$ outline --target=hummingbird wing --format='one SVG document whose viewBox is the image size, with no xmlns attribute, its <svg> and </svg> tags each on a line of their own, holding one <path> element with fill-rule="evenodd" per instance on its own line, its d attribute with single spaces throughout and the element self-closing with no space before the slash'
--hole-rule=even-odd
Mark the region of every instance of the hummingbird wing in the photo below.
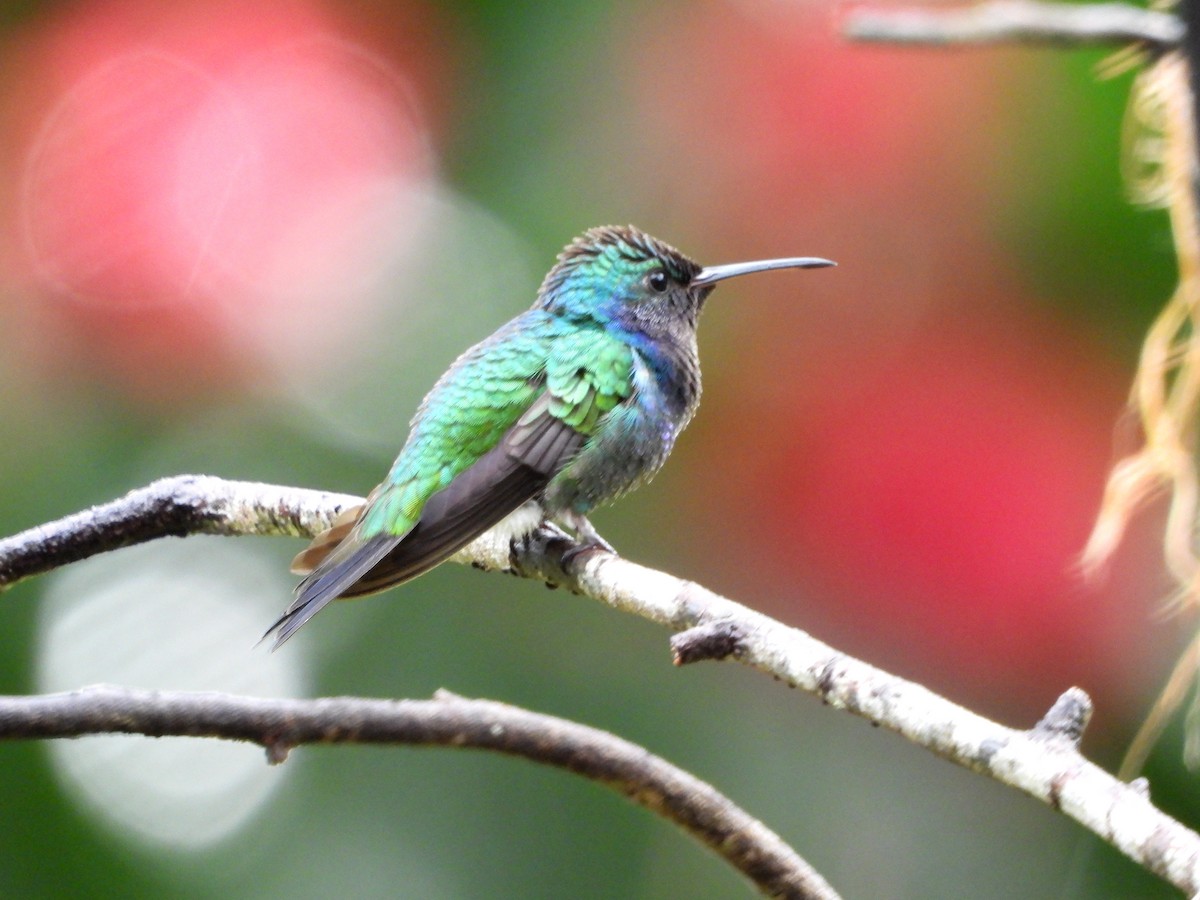
<svg viewBox="0 0 1200 900">
<path fill-rule="evenodd" d="M 416 525 L 397 542 L 369 573 L 345 589 L 339 596 L 354 597 L 374 593 L 428 571 L 537 495 L 563 464 L 575 454 L 586 437 L 550 412 L 552 396 L 543 392 L 498 444 L 466 469 L 445 488 L 434 493 L 425 504 Z"/>
<path fill-rule="evenodd" d="M 569 328 L 532 310 L 459 358 L 428 395 L 414 419 L 411 435 L 387 480 L 374 490 L 363 507 L 347 511 L 294 560 L 293 569 L 310 572 L 297 587 L 295 601 L 268 631 L 279 646 L 332 599 L 374 593 L 427 572 L 540 493 L 594 431 L 601 417 L 631 393 L 632 350 L 601 330 Z M 541 334 L 528 332 L 531 324 L 544 326 Z M 517 324 L 531 316 L 542 316 L 536 323 Z"/>
</svg>

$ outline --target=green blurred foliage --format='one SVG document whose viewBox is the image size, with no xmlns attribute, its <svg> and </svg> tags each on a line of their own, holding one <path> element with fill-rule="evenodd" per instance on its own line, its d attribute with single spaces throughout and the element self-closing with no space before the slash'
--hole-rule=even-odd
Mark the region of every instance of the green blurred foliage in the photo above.
<svg viewBox="0 0 1200 900">
<path fill-rule="evenodd" d="M 1102 80 L 1096 74 L 1111 54 L 1096 51 L 1058 54 L 1038 61 L 1039 78 L 1048 87 L 1039 104 L 1038 121 L 1044 128 L 1026 128 L 1017 133 L 1011 171 L 1032 180 L 1018 186 L 1010 175 L 1009 207 L 1001 222 L 1001 234 L 1021 260 L 1032 288 L 1084 327 L 1095 331 L 1125 358 L 1135 355 L 1143 334 L 1174 285 L 1174 252 L 1165 211 L 1149 211 L 1131 204 L 1127 188 L 1120 182 L 1121 155 L 1130 151 L 1120 134 L 1133 77 L 1130 73 Z M 1048 143 L 1047 134 L 1051 132 L 1083 138 Z"/>
</svg>

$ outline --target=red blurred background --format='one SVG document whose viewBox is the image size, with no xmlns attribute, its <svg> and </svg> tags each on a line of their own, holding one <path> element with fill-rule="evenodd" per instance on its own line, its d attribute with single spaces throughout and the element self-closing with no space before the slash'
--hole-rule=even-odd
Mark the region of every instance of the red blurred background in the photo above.
<svg viewBox="0 0 1200 900">
<path fill-rule="evenodd" d="M 686 459 L 692 473 L 721 471 L 714 487 L 684 501 L 703 538 L 734 548 L 733 582 L 754 598 L 770 583 L 774 613 L 802 625 L 812 617 L 866 652 L 951 682 L 981 699 L 998 683 L 1025 713 L 1046 702 L 1046 684 L 1076 681 L 1127 703 L 1141 701 L 1145 623 L 1157 562 L 1145 546 L 1106 590 L 1082 584 L 1073 565 L 1097 505 L 1129 371 L 1031 288 L 995 225 L 1016 186 L 1011 132 L 1035 73 L 1003 52 L 959 57 L 848 45 L 835 38 L 836 10 L 817 3 L 786 9 L 706 1 L 681 18 L 670 5 L 621 13 L 609 32 L 620 77 L 602 113 L 640 123 L 632 148 L 605 136 L 631 163 L 609 174 L 632 200 L 575 216 L 575 229 L 650 209 L 668 236 L 728 259 L 805 251 L 836 257 L 842 268 L 814 279 L 754 279 L 716 302 L 705 332 L 710 398 Z M 420 216 L 394 215 L 406 192 L 440 178 L 437 146 L 452 141 L 464 68 L 475 56 L 451 15 L 425 4 L 349 7 L 321 2 L 195 3 L 113 2 L 71 5 L 44 16 L 11 43 L 5 91 L 8 309 L 22 364 L 46 376 L 105 381 L 110 390 L 163 411 L 259 393 L 285 370 L 351 354 L 396 289 L 384 266 L 396 245 L 420 240 Z M 475 331 L 480 336 L 531 298 L 505 297 Z M 686 53 L 658 53 L 644 36 L 665 34 Z M 570 233 L 538 244 L 544 262 Z"/>
<path fill-rule="evenodd" d="M 558 248 L 587 226 L 631 220 L 709 263 L 800 253 L 836 258 L 836 271 L 750 278 L 715 295 L 702 328 L 706 402 L 658 484 L 596 520 L 625 555 L 700 581 L 985 712 L 1028 725 L 1071 683 L 1098 699 L 1098 742 L 1113 756 L 1166 672 L 1182 632 L 1151 617 L 1167 589 L 1150 514 L 1103 583 L 1086 584 L 1075 569 L 1110 465 L 1139 337 L 1173 276 L 1165 219 L 1130 211 L 1121 200 L 1115 161 L 1124 85 L 1094 84 L 1084 61 L 995 50 L 957 53 L 856 46 L 838 37 L 838 5 L 726 2 L 568 5 L 552 14 L 495 3 L 113 0 L 41 5 L 8 21 L 0 61 L 0 365 L 10 389 L 0 411 L 20 439 L 4 450 L 10 532 L 136 486 L 172 465 L 362 493 L 383 475 L 419 396 L 455 354 L 525 307 Z M 511 639 L 464 655 L 456 629 L 409 647 L 424 590 L 452 618 L 464 591 L 435 573 L 400 599 L 345 610 L 341 622 L 362 629 L 319 688 L 352 691 L 404 692 L 407 682 L 442 645 L 456 678 L 551 695 L 569 715 L 591 687 L 619 710 L 610 727 L 653 720 L 668 674 L 612 636 L 604 671 L 576 679 L 579 657 Z M 348 404 L 351 394 L 386 452 L 356 442 L 312 410 Z M 518 636 L 547 614 L 516 603 L 497 616 Z M 395 616 L 368 633 L 370 614 Z"/>
</svg>

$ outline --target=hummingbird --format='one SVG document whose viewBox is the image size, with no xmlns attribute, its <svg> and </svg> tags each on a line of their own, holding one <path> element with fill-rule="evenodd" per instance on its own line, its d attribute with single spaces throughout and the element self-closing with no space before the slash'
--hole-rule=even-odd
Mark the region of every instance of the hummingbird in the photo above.
<svg viewBox="0 0 1200 900">
<path fill-rule="evenodd" d="M 408 438 L 385 480 L 371 491 L 364 504 L 347 509 L 294 560 L 291 571 L 304 577 L 296 587 L 294 601 L 267 631 L 277 649 L 331 600 L 377 593 L 428 572 L 488 529 L 499 526 L 515 541 L 548 521 L 573 533 L 579 543 L 570 553 L 612 549 L 587 519 L 592 510 L 647 482 L 660 468 L 698 407 L 701 389 L 696 326 L 706 299 L 721 280 L 776 269 L 835 266 L 835 262 L 815 257 L 785 258 L 702 267 L 671 246 L 629 225 L 592 228 L 566 246 L 542 283 L 533 306 L 460 355 L 424 398 L 411 422 Z"/>
</svg>

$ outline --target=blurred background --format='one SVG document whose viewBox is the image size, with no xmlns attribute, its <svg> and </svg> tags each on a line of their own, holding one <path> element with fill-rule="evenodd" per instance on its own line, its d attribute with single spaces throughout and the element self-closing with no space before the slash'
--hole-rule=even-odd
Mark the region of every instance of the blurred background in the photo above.
<svg viewBox="0 0 1200 900">
<path fill-rule="evenodd" d="M 364 493 L 385 475 L 419 399 L 455 355 L 527 306 L 560 247 L 590 225 L 633 222 L 706 263 L 795 254 L 830 256 L 838 270 L 740 279 L 713 296 L 700 333 L 706 385 L 703 408 L 657 481 L 594 519 L 624 555 L 704 584 L 1010 725 L 1031 726 L 1066 686 L 1086 688 L 1098 707 L 1084 750 L 1113 768 L 1188 636 L 1186 623 L 1159 615 L 1169 584 L 1158 559 L 1159 510 L 1142 517 L 1104 581 L 1087 583 L 1075 569 L 1111 463 L 1137 443 L 1123 405 L 1142 335 L 1174 283 L 1166 215 L 1130 207 L 1118 174 L 1128 77 L 1098 80 L 1102 52 L 900 50 L 842 42 L 837 4 L 812 0 L 545 4 L 364 0 L 0 2 L 0 532 L 7 534 L 112 498 L 163 475 L 193 472 Z M 297 541 L 192 539 L 118 552 L 18 586 L 0 604 L 0 693 L 64 690 L 96 682 L 276 695 L 426 697 L 441 686 L 607 727 L 707 779 L 791 842 L 848 897 L 1173 897 L 1163 885 L 1052 811 L 733 664 L 672 668 L 663 630 L 565 593 L 449 565 L 382 598 L 335 606 L 277 654 L 253 644 L 289 600 Z M 746 894 L 733 872 L 665 824 L 592 783 L 523 762 L 476 753 L 396 748 L 304 748 L 270 769 L 257 749 L 196 741 L 109 738 L 0 747 L 0 897 L 726 897 Z M 1200 777 L 1181 767 L 1179 726 L 1167 733 L 1148 767 L 1158 804 L 1200 826 Z"/>
</svg>

